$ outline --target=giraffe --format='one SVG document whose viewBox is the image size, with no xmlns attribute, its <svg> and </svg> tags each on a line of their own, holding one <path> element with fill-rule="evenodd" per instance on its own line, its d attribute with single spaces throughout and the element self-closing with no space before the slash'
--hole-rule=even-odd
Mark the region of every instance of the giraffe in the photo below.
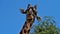
<svg viewBox="0 0 60 34">
<path fill-rule="evenodd" d="M 35 20 L 35 16 L 39 22 L 41 19 L 41 18 L 37 16 L 36 8 L 36 4 L 34 7 L 29 6 L 31 5 L 29 3 L 28 6 L 26 10 L 22 9 L 20 9 L 20 10 L 22 14 L 26 14 L 26 20 L 20 33 L 18 34 L 29 34 L 30 30 L 31 27 Z"/>
</svg>

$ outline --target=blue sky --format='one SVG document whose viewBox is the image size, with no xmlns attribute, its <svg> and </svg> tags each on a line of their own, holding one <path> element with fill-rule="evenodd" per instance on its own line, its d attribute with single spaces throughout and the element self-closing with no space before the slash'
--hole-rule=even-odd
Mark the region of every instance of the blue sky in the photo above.
<svg viewBox="0 0 60 34">
<path fill-rule="evenodd" d="M 36 4 L 37 6 L 37 11 L 38 15 L 42 18 L 45 16 L 51 16 L 55 17 L 56 23 L 57 21 L 56 25 L 59 29 L 60 27 L 60 22 L 59 24 L 60 20 L 60 0 L 0 0 L 0 34 L 18 34 L 20 30 L 21 30 L 23 25 L 25 21 L 25 17 L 27 17 L 23 14 L 21 14 L 19 8 L 23 8 L 26 9 L 26 8 L 29 3 L 33 6 Z"/>
</svg>

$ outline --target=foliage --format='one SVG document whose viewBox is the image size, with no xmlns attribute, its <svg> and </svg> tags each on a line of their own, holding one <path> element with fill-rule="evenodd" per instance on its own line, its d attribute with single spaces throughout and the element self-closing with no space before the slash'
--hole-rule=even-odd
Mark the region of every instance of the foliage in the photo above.
<svg viewBox="0 0 60 34">
<path fill-rule="evenodd" d="M 38 25 L 33 26 L 32 30 L 33 29 L 32 33 L 31 31 L 30 34 L 60 34 L 60 29 L 56 27 L 56 23 L 54 19 L 53 18 L 49 16 L 45 16 Z"/>
</svg>

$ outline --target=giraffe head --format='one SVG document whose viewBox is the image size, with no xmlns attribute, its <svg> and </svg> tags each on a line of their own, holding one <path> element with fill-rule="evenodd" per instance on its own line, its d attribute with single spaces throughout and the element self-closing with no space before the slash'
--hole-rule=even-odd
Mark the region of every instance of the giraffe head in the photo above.
<svg viewBox="0 0 60 34">
<path fill-rule="evenodd" d="M 29 4 L 28 5 L 26 10 L 27 10 L 28 19 L 30 19 L 34 18 L 34 16 L 36 13 L 36 5 L 32 6 Z M 31 15 L 31 16 L 30 17 L 30 15 Z"/>
<path fill-rule="evenodd" d="M 29 4 L 28 5 L 26 10 L 29 12 L 27 13 L 34 14 L 34 11 L 35 13 L 37 8 L 35 4 L 33 7 Z"/>
</svg>

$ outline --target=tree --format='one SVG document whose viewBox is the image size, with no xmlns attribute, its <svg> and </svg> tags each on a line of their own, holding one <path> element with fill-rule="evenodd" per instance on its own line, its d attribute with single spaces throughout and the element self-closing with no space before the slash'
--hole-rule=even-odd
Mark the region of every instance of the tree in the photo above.
<svg viewBox="0 0 60 34">
<path fill-rule="evenodd" d="M 31 26 L 33 27 L 30 29 L 34 29 L 32 30 L 34 31 L 30 30 L 33 31 L 29 33 L 32 34 L 60 34 L 60 29 L 56 27 L 56 23 L 54 19 L 53 18 L 49 16 L 45 16 L 38 25 Z"/>
</svg>

